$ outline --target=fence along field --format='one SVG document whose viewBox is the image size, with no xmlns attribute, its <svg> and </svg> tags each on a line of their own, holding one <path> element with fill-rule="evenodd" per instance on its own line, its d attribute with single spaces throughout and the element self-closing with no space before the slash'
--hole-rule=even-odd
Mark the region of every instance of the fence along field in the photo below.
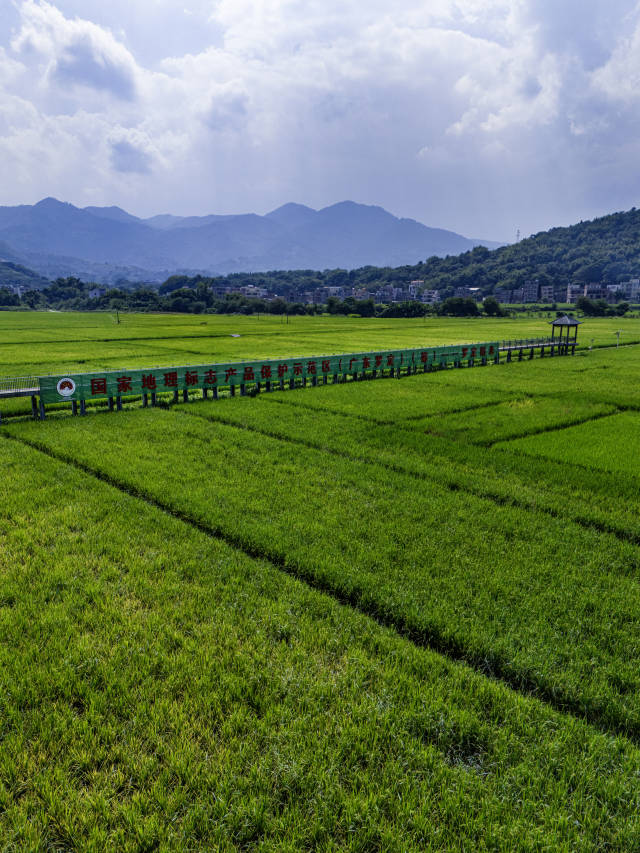
<svg viewBox="0 0 640 853">
<path fill-rule="evenodd" d="M 420 369 L 424 371 L 448 367 L 473 366 L 476 359 L 484 365 L 499 358 L 499 343 L 492 342 L 455 346 L 318 356 L 279 359 L 141 370 L 40 377 L 38 384 L 42 418 L 44 414 L 43 403 L 84 402 L 107 397 L 112 408 L 114 397 L 121 403 L 123 397 L 141 395 L 145 404 L 150 393 L 153 403 L 157 393 L 172 392 L 176 403 L 181 390 L 185 399 L 190 390 L 201 389 L 204 397 L 210 390 L 216 398 L 220 387 L 227 387 L 233 397 L 237 386 L 243 396 L 247 385 L 259 391 L 262 386 L 268 392 L 278 383 L 281 390 L 287 385 L 292 389 L 299 383 L 306 385 L 308 379 L 314 387 L 321 380 L 325 385 L 330 376 L 335 384 L 348 378 L 410 375 Z"/>
<path fill-rule="evenodd" d="M 309 391 L 200 402 L 106 417 L 17 422 L 0 431 L 5 515 L 11 543 L 0 578 L 0 616 L 10 628 L 7 648 L 8 726 L 5 836 L 104 849 L 106 837 L 121 849 L 140 849 L 138 839 L 178 849 L 210 845 L 291 849 L 334 844 L 337 849 L 387 848 L 634 849 L 638 843 L 638 568 L 638 474 L 521 452 L 517 444 L 601 426 L 600 444 L 613 448 L 616 436 L 605 427 L 639 404 L 630 376 L 637 375 L 638 353 L 632 347 L 467 371 L 444 371 L 392 381 L 327 385 Z M 43 660 L 34 640 L 52 636 Z"/>
</svg>

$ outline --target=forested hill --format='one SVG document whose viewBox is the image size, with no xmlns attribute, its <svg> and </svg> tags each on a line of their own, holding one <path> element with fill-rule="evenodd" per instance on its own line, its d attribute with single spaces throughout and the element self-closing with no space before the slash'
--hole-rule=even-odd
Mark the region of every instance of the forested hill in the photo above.
<svg viewBox="0 0 640 853">
<path fill-rule="evenodd" d="M 640 210 L 633 209 L 627 212 L 617 213 L 568 227 L 560 227 L 536 234 L 517 243 L 491 251 L 481 247 L 454 257 L 432 258 L 412 269 L 412 277 L 425 280 L 425 286 L 434 289 L 464 286 L 480 287 L 487 294 L 497 287 L 511 289 L 521 286 L 527 279 L 536 278 L 543 284 L 563 285 L 572 280 L 587 282 L 605 281 L 611 283 L 640 276 Z"/>
<path fill-rule="evenodd" d="M 443 291 L 446 297 L 457 287 L 479 287 L 486 296 L 498 288 L 515 289 L 529 279 L 537 278 L 541 284 L 565 285 L 572 280 L 587 282 L 614 282 L 640 276 L 640 210 L 634 209 L 567 227 L 559 227 L 532 236 L 517 243 L 490 251 L 484 247 L 477 247 L 462 254 L 430 258 L 422 263 L 391 268 L 368 266 L 352 270 L 327 270 L 320 272 L 309 270 L 284 271 L 249 275 L 234 274 L 217 279 L 221 284 L 259 284 L 286 294 L 287 287 L 309 289 L 324 285 L 359 287 L 370 289 L 386 284 L 405 286 L 408 281 L 424 280 L 425 288 Z"/>
<path fill-rule="evenodd" d="M 12 287 L 21 285 L 31 289 L 40 289 L 49 285 L 49 281 L 25 266 L 5 260 L 0 259 L 0 288 Z"/>
</svg>

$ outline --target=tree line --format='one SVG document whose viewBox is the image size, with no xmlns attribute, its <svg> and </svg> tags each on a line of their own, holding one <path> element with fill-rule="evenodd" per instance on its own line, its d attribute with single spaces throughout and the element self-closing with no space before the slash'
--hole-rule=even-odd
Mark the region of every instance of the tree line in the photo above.
<svg viewBox="0 0 640 853">
<path fill-rule="evenodd" d="M 299 315 L 327 314 L 367 317 L 421 317 L 431 315 L 454 316 L 507 316 L 505 312 L 493 297 L 487 297 L 481 305 L 472 299 L 452 297 L 434 305 L 427 304 L 414 300 L 377 304 L 373 299 L 337 298 L 331 295 L 325 302 L 309 304 L 280 298 L 266 299 L 235 293 L 216 296 L 211 280 L 200 277 L 180 281 L 176 288 L 174 276 L 157 290 L 149 287 L 140 287 L 136 289 L 112 288 L 90 298 L 89 293 L 98 287 L 93 283 L 87 283 L 75 277 L 57 279 L 44 289 L 28 291 L 21 297 L 4 288 L 0 288 L 0 308 L 18 308 L 93 311 L 115 310 L 144 312 Z"/>
</svg>

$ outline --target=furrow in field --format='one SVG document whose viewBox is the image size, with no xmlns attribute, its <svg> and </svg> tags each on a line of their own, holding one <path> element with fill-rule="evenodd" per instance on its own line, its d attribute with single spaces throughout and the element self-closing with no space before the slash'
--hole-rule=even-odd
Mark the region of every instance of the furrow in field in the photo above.
<svg viewBox="0 0 640 853">
<path fill-rule="evenodd" d="M 572 525 L 509 507 L 496 508 L 493 503 L 374 467 L 341 459 L 328 466 L 326 454 L 311 450 L 291 456 L 289 444 L 275 439 L 257 441 L 255 435 L 194 418 L 188 423 L 169 412 L 127 413 L 127 429 L 110 417 L 92 421 L 86 433 L 79 422 L 62 421 L 21 431 L 15 437 L 143 499 L 254 556 L 265 557 L 278 566 L 423 645 L 462 661 L 509 684 L 513 689 L 540 696 L 553 707 L 583 717 L 605 731 L 620 731 L 635 739 L 640 735 L 640 713 L 633 698 L 638 687 L 640 647 L 640 591 L 638 580 L 640 553 L 632 546 Z"/>
</svg>

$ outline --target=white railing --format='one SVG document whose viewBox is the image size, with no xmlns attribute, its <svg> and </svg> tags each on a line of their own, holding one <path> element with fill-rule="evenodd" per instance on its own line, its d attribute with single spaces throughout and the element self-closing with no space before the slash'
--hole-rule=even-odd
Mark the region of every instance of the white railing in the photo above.
<svg viewBox="0 0 640 853">
<path fill-rule="evenodd" d="M 9 377 L 4 377 L 0 376 L 0 395 L 5 396 L 9 396 L 21 394 L 22 395 L 26 392 L 32 391 L 35 393 L 39 393 L 39 378 L 35 376 Z"/>
</svg>

